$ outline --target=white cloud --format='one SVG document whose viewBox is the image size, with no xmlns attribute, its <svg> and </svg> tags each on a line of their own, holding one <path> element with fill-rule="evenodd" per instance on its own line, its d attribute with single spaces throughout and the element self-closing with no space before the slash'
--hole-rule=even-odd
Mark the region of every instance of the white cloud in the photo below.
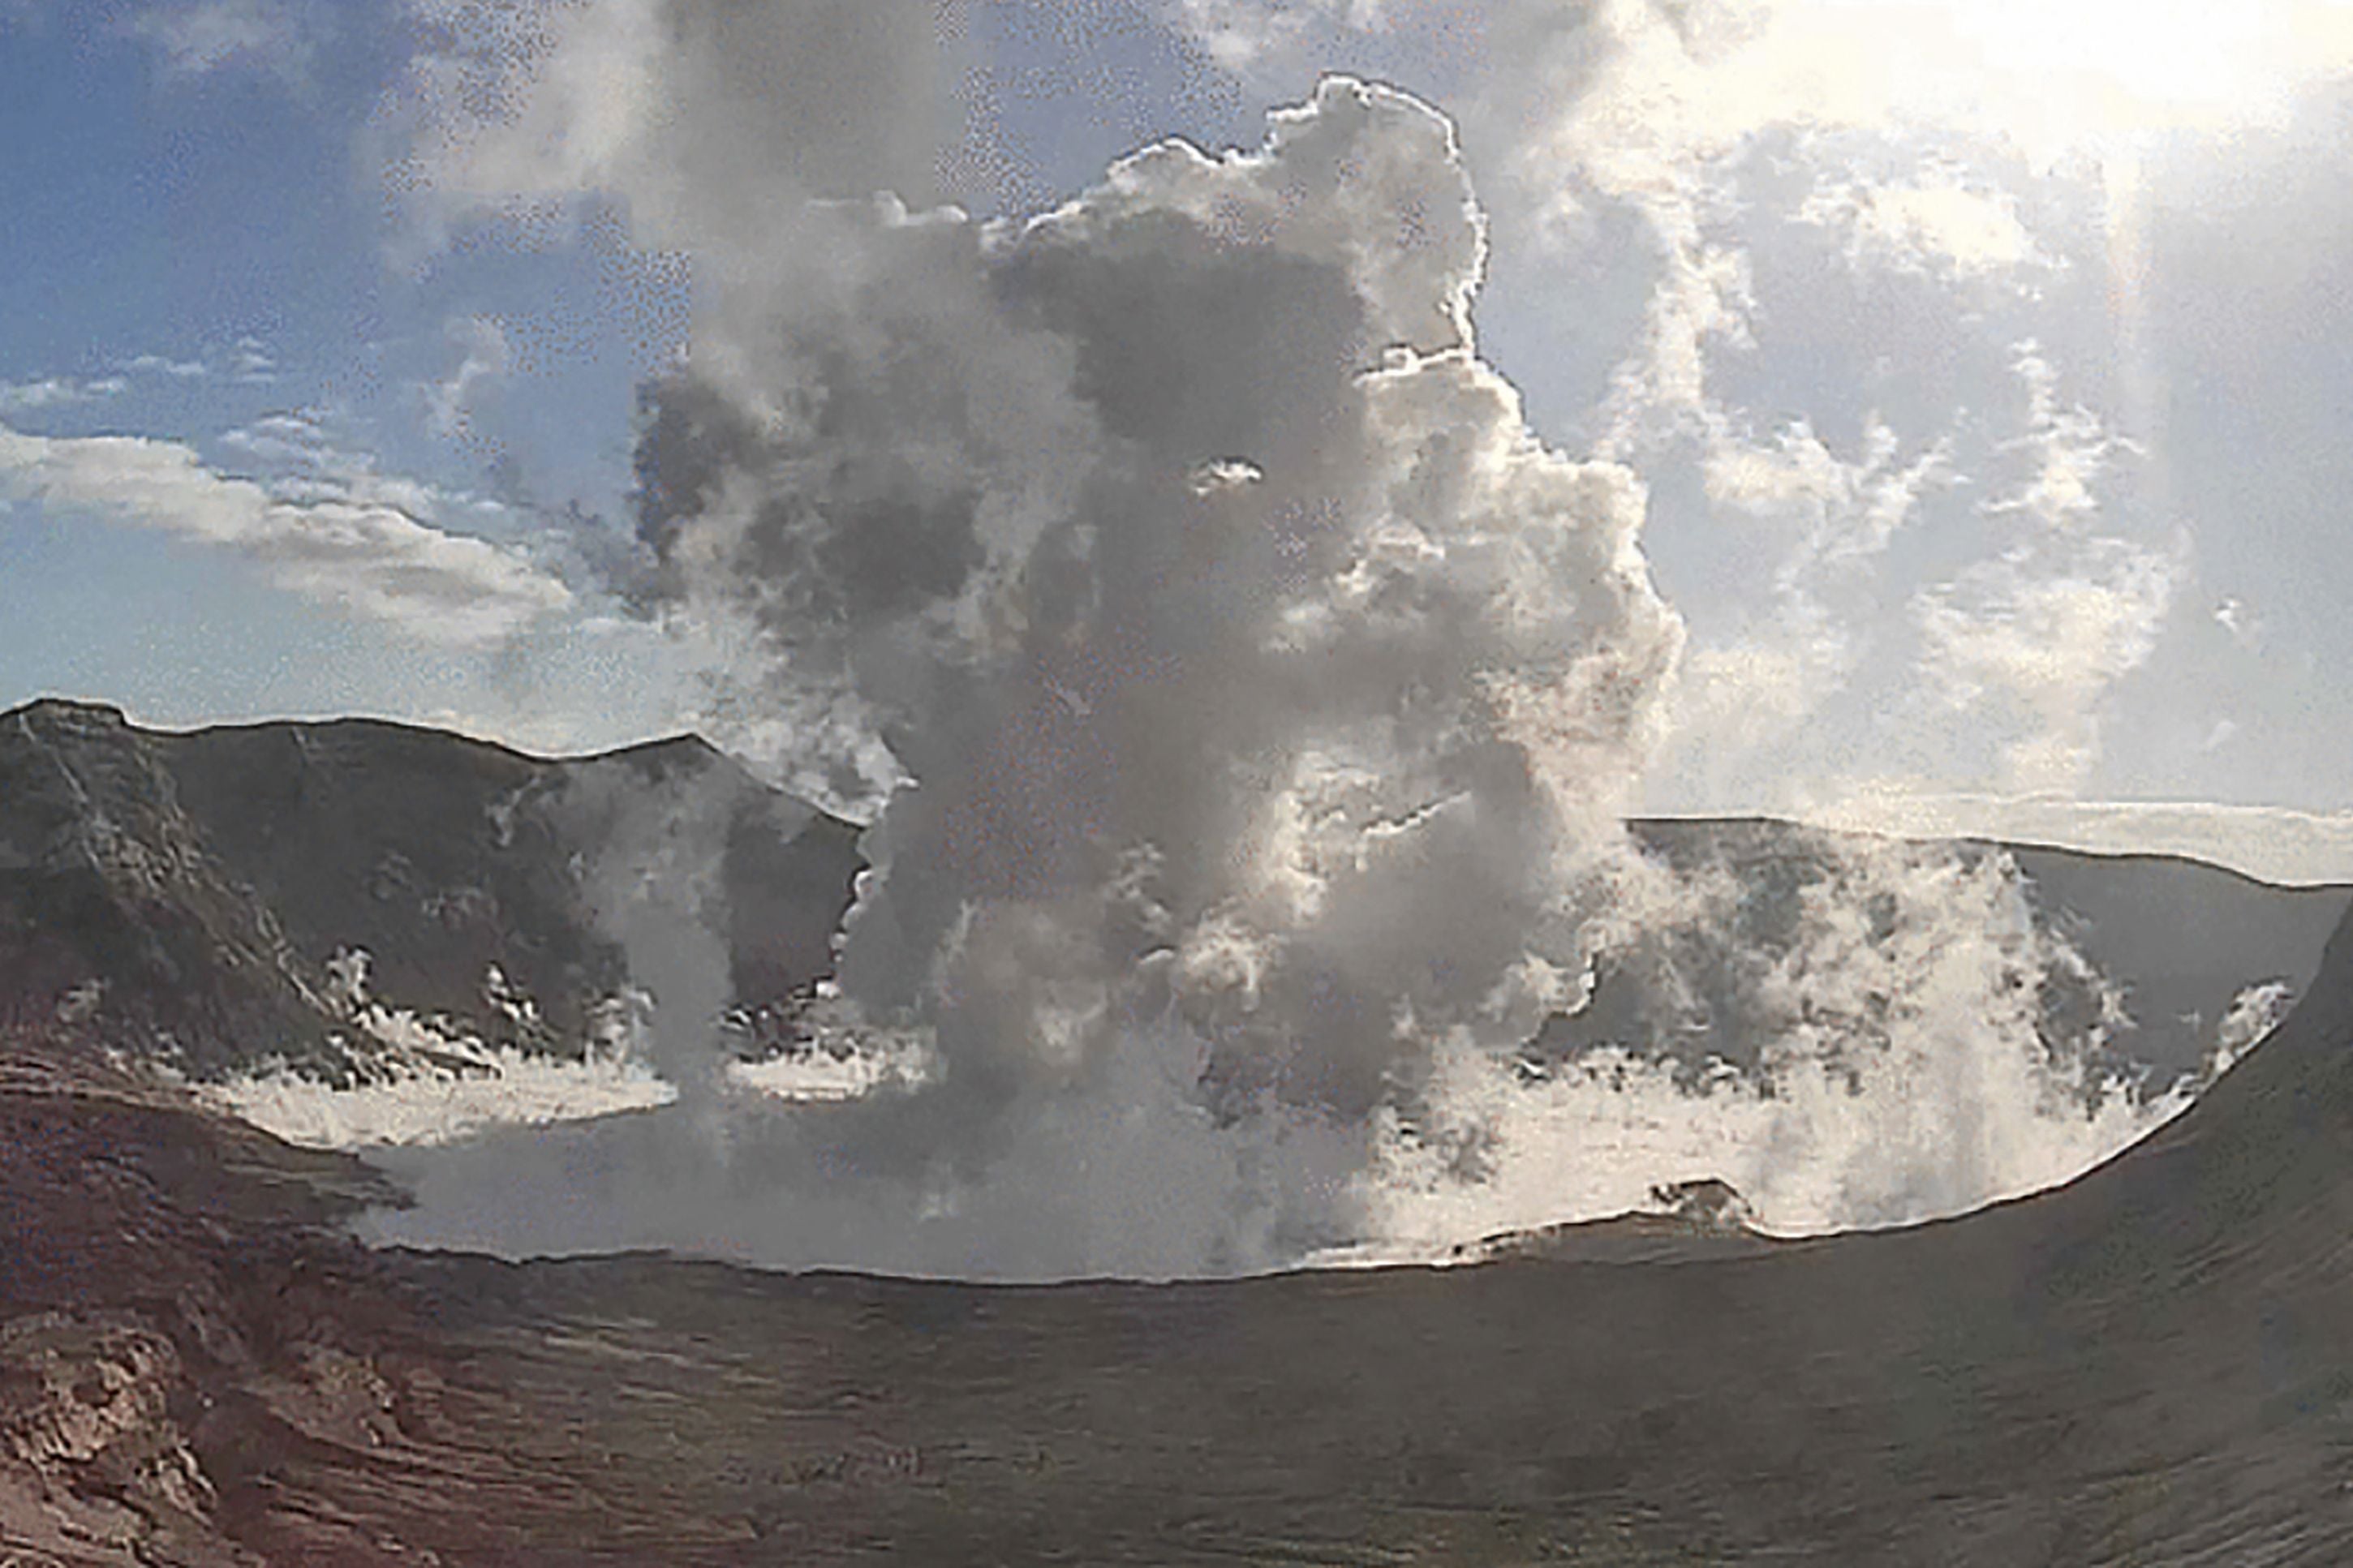
<svg viewBox="0 0 2353 1568">
<path fill-rule="evenodd" d="M 370 465 L 325 461 L 268 484 L 227 475 L 205 464 L 194 449 L 177 442 L 130 436 L 47 439 L 0 426 L 0 490 L 61 510 L 84 512 L 237 552 L 257 563 L 280 585 L 396 626 L 423 640 L 461 644 L 493 643 L 570 605 L 573 596 L 562 583 L 510 549 L 434 526 L 438 498 L 424 487 L 375 474 Z"/>
<path fill-rule="evenodd" d="M 1659 437 L 1720 426 L 1725 419 L 1708 390 L 1709 353 L 1714 346 L 1753 347 L 1750 319 L 1755 308 L 1748 255 L 1741 247 L 1702 243 L 1696 237 L 1699 218 L 1670 216 L 1667 228 L 1694 230 L 1691 242 L 1669 242 L 1661 277 L 1651 293 L 1642 343 L 1622 362 L 1615 375 L 1602 453 L 1626 458 Z"/>
<path fill-rule="evenodd" d="M 1801 422 L 1767 442 L 1736 437 L 1720 415 L 1705 445 L 1701 476 L 1716 520 L 1745 531 L 1726 546 L 1765 560 L 1748 574 L 1727 628 L 1697 632 L 1679 693 L 1676 748 L 1659 774 L 1680 805 L 1710 798 L 1755 805 L 1806 798 L 1809 769 L 1843 774 L 1859 748 L 1914 756 L 1932 770 L 2020 791 L 2076 791 L 2094 776 L 2113 692 L 2152 656 L 2189 563 L 2186 540 L 2151 545 L 2110 514 L 2117 459 L 2135 451 L 2094 414 L 2061 396 L 2057 371 L 2030 344 L 2011 365 L 2024 394 L 2021 435 L 1998 440 L 1981 419 L 1968 416 L 1934 444 L 1909 451 L 1883 422 L 1868 420 L 1859 450 L 1841 456 Z M 1906 558 L 1891 558 L 1890 546 L 1940 490 L 1964 489 L 1974 479 L 2000 481 L 1991 496 L 1966 509 L 1942 506 Z M 1924 584 L 1915 560 L 1962 558 Z M 1991 473 L 1963 473 L 1957 453 L 1980 456 Z M 1915 646 L 1907 681 L 1898 676 L 1907 643 Z M 1869 670 L 1857 702 L 1843 696 Z"/>
<path fill-rule="evenodd" d="M 2276 117 L 2297 88 L 2353 67 L 2353 18 L 2337 0 L 2250 0 L 2228 6 L 2195 0 L 2052 4 L 2025 0 L 1500 0 L 1461 26 L 1476 26 L 1498 71 L 1557 81 L 1564 60 L 1596 69 L 1599 89 L 1582 103 L 1555 102 L 1590 128 L 1612 121 L 1618 167 L 1638 179 L 1719 152 L 1771 125 L 1873 129 L 1935 122 L 2001 137 L 2047 161 L 2067 148 L 2174 128 L 2212 132 Z M 1169 10 L 1222 64 L 1264 68 L 1288 47 L 1312 42 L 1315 24 L 1385 33 L 1433 6 L 1409 0 L 1171 0 Z"/>
<path fill-rule="evenodd" d="M 1964 279 L 2008 274 L 2037 262 L 2048 264 L 2019 215 L 2016 199 L 2005 192 L 1971 184 L 1957 171 L 1946 168 L 1917 180 L 1873 184 L 1857 179 L 1826 175 L 1797 212 L 1797 219 L 1842 234 L 1851 264 L 1884 266 L 1922 274 L 1943 273 Z"/>
<path fill-rule="evenodd" d="M 1477 37 L 1478 79 L 1460 99 L 1488 195 L 1521 231 L 1574 251 L 1595 208 L 1630 208 L 1648 223 L 1660 254 L 1649 334 L 1620 374 L 1611 449 L 1625 453 L 1662 415 L 1671 433 L 1706 410 L 1706 348 L 1741 343 L 1748 312 L 1742 245 L 1726 233 L 1747 198 L 1735 188 L 1742 159 L 1770 139 L 1773 160 L 1811 173 L 1812 190 L 1788 215 L 1839 229 L 1855 262 L 1978 279 L 2063 260 L 2039 247 L 2015 200 L 1972 162 L 2065 169 L 2091 201 L 2108 198 L 2097 163 L 2134 166 L 2130 150 L 2156 132 L 2183 129 L 2216 134 L 2282 116 L 2299 89 L 2353 68 L 2353 10 L 2327 0 L 2247 0 L 2247 4 L 2039 5 L 2033 0 L 1498 0 L 1458 22 Z M 1170 15 L 1230 65 L 1261 77 L 1313 68 L 1312 50 L 1341 26 L 1389 35 L 1423 6 L 1360 6 L 1332 0 L 1170 0 Z M 1898 153 L 1900 174 L 1864 166 L 1858 147 Z"/>
<path fill-rule="evenodd" d="M 1174 20 L 1200 44 L 1212 60 L 1229 70 L 1247 71 L 1279 61 L 1313 29 L 1335 24 L 1369 30 L 1383 26 L 1388 20 L 1382 0 L 1171 0 Z"/>
<path fill-rule="evenodd" d="M 373 457 L 340 445 L 330 431 L 330 416 L 319 409 L 273 412 L 217 437 L 218 445 L 239 455 L 275 498 L 303 502 L 326 501 L 352 505 L 387 507 L 429 520 L 461 504 L 493 513 L 503 510 L 498 502 L 450 496 L 424 482 L 383 473 Z"/>
<path fill-rule="evenodd" d="M 276 363 L 261 341 L 248 336 L 237 340 L 231 367 L 238 381 L 251 384 L 264 384 L 275 379 Z"/>
<path fill-rule="evenodd" d="M 479 395 L 506 374 L 512 363 L 508 340 L 499 321 L 489 317 L 474 316 L 450 323 L 447 336 L 459 361 L 446 377 L 421 387 L 432 428 L 444 437 L 455 437 L 472 435 L 474 405 Z"/>
<path fill-rule="evenodd" d="M 126 24 L 127 31 L 156 49 L 167 76 L 194 79 L 229 67 L 261 68 L 298 81 L 306 78 L 315 49 L 307 16 L 288 0 L 190 0 L 186 3 L 148 5 L 135 13 Z"/>
<path fill-rule="evenodd" d="M 1720 427 L 1709 442 L 1703 472 L 1708 501 L 1732 525 L 1770 531 L 1779 559 L 1770 574 L 1757 584 L 1736 642 L 1694 642 L 1679 679 L 1675 720 L 1676 747 L 1662 771 L 1726 784 L 1742 774 L 1756 751 L 1786 739 L 1845 686 L 1858 656 L 1859 604 L 1869 604 L 1889 543 L 1915 518 L 1925 492 L 1951 478 L 1951 442 L 1943 440 L 1907 457 L 1899 436 L 1876 419 L 1864 431 L 1862 451 L 1842 459 L 1805 423 L 1793 424 L 1768 443 L 1741 439 Z"/>
<path fill-rule="evenodd" d="M 201 360 L 183 360 L 158 353 L 145 353 L 108 363 L 109 374 L 99 377 L 51 376 L 0 383 L 0 416 L 96 403 L 120 396 L 130 389 L 132 378 L 154 376 L 180 382 L 197 382 L 212 374 L 211 368 Z"/>
<path fill-rule="evenodd" d="M 542 222 L 569 215 L 582 197 L 601 195 L 624 206 L 634 237 L 652 249 L 693 247 L 701 268 L 770 271 L 789 258 L 783 247 L 808 195 L 860 197 L 892 189 L 920 203 L 931 189 L 946 128 L 937 7 L 854 0 L 802 0 L 790 6 L 709 6 L 679 0 L 406 0 L 406 9 L 427 37 L 388 106 L 405 138 L 394 176 L 410 194 L 409 212 L 431 231 L 494 213 Z"/>
<path fill-rule="evenodd" d="M 1665 495 L 1682 494 L 1694 458 L 1713 521 L 1745 530 L 1726 549 L 1755 583 L 1713 615 L 1696 610 L 1672 768 L 1750 793 L 1762 776 L 1737 753 L 1787 741 L 1910 748 L 1959 777 L 1984 777 L 1977 748 L 1992 736 L 2000 779 L 2013 787 L 2076 788 L 2091 778 L 2111 693 L 2150 657 L 2189 558 L 2186 542 L 2154 542 L 2117 468 L 2139 449 L 2064 385 L 2053 355 L 2031 340 L 2011 352 L 2026 407 L 2017 425 L 1975 371 L 1927 366 L 1945 407 L 1911 405 L 1906 421 L 1946 435 L 1898 462 L 1868 450 L 1888 438 L 1876 414 L 1844 406 L 1847 381 L 1790 381 L 1778 353 L 1862 358 L 1852 329 L 1788 289 L 1790 223 L 1818 231 L 1855 276 L 1841 302 L 1893 298 L 1943 315 L 1942 337 L 1976 363 L 2002 334 L 2076 341 L 2056 279 L 2081 259 L 2107 266 L 2121 151 L 2158 124 L 2204 132 L 2277 113 L 2282 93 L 2353 62 L 2353 26 L 2321 26 L 2320 7 L 2274 0 L 2242 7 L 2040 8 L 2020 0 L 1603 0 L 1571 5 L 1508 0 L 1478 12 L 1485 65 L 1461 100 L 1473 155 L 1504 201 L 1503 242 L 1623 269 L 1627 252 L 1602 216 L 1634 214 L 1651 241 L 1642 331 L 1588 421 L 1602 455 L 1643 465 Z M 1262 79 L 1334 27 L 1391 30 L 1395 18 L 1339 5 L 1261 6 L 1231 1 L 1179 7 L 1179 20 L 1241 40 L 1242 67 Z M 1867 713 L 1843 708 L 1812 730 L 1863 648 L 1916 639 L 1929 710 L 1892 690 Z M 1939 507 L 1932 539 L 1891 558 L 1886 542 L 1941 483 L 1985 487 L 1976 518 Z M 1865 450 L 1833 455 L 1811 434 L 1860 417 Z M 1802 771 L 1812 752 L 1785 748 L 1769 760 Z M 1600 235 L 1617 240 L 1610 258 L 1589 254 Z M 1916 398 L 1902 363 L 1887 378 Z"/>
<path fill-rule="evenodd" d="M 2109 688 L 2147 659 L 2172 600 L 2179 562 L 2109 541 L 2077 559 L 2067 574 L 2044 574 L 2010 559 L 1988 564 L 1915 600 L 1915 614 L 1925 646 L 1923 668 L 1952 708 L 1968 710 L 1988 729 L 2010 731 L 2004 753 L 2005 784 L 2021 791 L 2072 791 L 2081 786 L 2098 756 L 2102 706 Z"/>
<path fill-rule="evenodd" d="M 2110 689 L 2151 655 L 2189 561 L 2187 541 L 2155 549 L 2117 532 L 2094 533 L 2104 508 L 2100 484 L 2119 452 L 2135 451 L 2088 408 L 2062 402 L 2056 370 L 2031 342 L 2019 347 L 2013 369 L 2028 392 L 2028 432 L 2000 448 L 2023 466 L 2017 487 L 1980 504 L 1984 517 L 2014 531 L 2001 552 L 1914 595 L 1911 612 L 1923 643 L 1922 674 L 1951 709 L 1967 710 L 1993 732 L 2003 732 L 2003 784 L 2019 791 L 2075 791 L 2098 760 L 2102 710 Z"/>
<path fill-rule="evenodd" d="M 1881 554 L 1914 514 L 1925 489 L 1950 474 L 1950 441 L 1940 441 L 1905 463 L 1898 434 L 1875 418 L 1867 425 L 1858 458 L 1841 460 L 1803 420 L 1786 427 L 1771 445 L 1740 442 L 1719 431 L 1705 458 L 1704 483 L 1711 502 L 1791 530 L 1797 548 L 1783 568 L 1784 580 L 1799 580 L 1860 565 Z"/>
<path fill-rule="evenodd" d="M 2029 392 L 2028 432 L 2008 444 L 2004 450 L 2025 453 L 2032 464 L 2028 480 L 2014 493 L 1989 501 L 1986 510 L 1991 514 L 2020 513 L 2051 530 L 2081 530 L 2099 512 L 2098 484 L 2118 453 L 2136 449 L 2112 435 L 2099 416 L 2080 404 L 2062 405 L 2057 371 L 2035 342 L 2019 344 L 2013 367 Z"/>
<path fill-rule="evenodd" d="M 1775 627 L 1730 645 L 1695 646 L 1687 652 L 1678 678 L 1673 734 L 1681 748 L 1667 763 L 1672 769 L 1703 769 L 1716 777 L 1728 776 L 1744 755 L 1786 736 L 1810 717 L 1844 678 L 1848 641 L 1827 625 L 1802 626 L 1790 616 Z"/>
<path fill-rule="evenodd" d="M 209 367 L 202 362 L 175 360 L 164 355 L 149 353 L 139 355 L 122 363 L 121 369 L 132 374 L 153 374 L 184 380 L 202 379 L 209 375 Z"/>
<path fill-rule="evenodd" d="M 16 414 L 86 404 L 114 397 L 125 390 L 126 384 L 120 377 L 84 379 L 66 377 L 47 377 L 37 381 L 0 382 L 0 414 Z"/>
</svg>

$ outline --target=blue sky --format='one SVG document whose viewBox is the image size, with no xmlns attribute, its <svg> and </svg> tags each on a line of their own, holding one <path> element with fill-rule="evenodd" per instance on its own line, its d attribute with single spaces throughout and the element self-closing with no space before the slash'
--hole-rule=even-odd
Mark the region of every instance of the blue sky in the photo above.
<svg viewBox="0 0 2353 1568">
<path fill-rule="evenodd" d="M 1996 0 L 1902 5 L 1803 0 L 1667 17 L 1648 5 L 1146 0 L 1017 6 L 967 0 L 878 134 L 908 141 L 909 197 L 1015 215 L 1066 199 L 1157 135 L 1244 146 L 1328 68 L 1392 79 L 1454 116 L 1493 228 L 1479 347 L 1516 384 L 1546 440 L 1630 465 L 1650 489 L 1643 550 L 1690 635 L 1672 715 L 1642 792 L 1654 809 L 1787 809 L 1846 820 L 1940 823 L 2015 800 L 2211 802 L 2337 815 L 2353 807 L 2353 624 L 2337 606 L 2353 570 L 2353 157 L 2341 8 L 2264 0 L 2236 24 L 2081 1 L 2048 12 Z M 730 268 L 729 181 L 764 179 L 758 118 L 697 125 L 740 166 L 628 122 L 632 64 L 579 17 L 642 22 L 652 0 L 520 6 L 543 49 L 499 88 L 542 145 L 477 136 L 452 155 L 420 68 L 461 58 L 485 7 L 457 0 L 350 8 L 308 0 L 19 0 L 0 29 L 0 705 L 49 691 L 111 700 L 160 724 L 361 710 L 450 723 L 545 749 L 591 748 L 711 719 L 712 676 L 742 648 L 632 616 L 595 567 L 627 538 L 638 389 L 716 321 L 707 279 Z M 782 100 L 839 66 L 786 53 L 767 90 Z M 1876 76 L 1837 75 L 1840 39 L 1875 40 Z M 563 98 L 564 71 L 611 89 Z"/>
<path fill-rule="evenodd" d="M 0 167 L 12 241 L 0 266 L 0 422 L 48 437 L 133 434 L 188 445 L 225 475 L 269 474 L 283 460 L 236 439 L 272 415 L 312 422 L 330 468 L 369 469 L 432 489 L 463 530 L 523 540 L 570 502 L 617 514 L 627 483 L 635 384 L 654 353 L 642 316 L 684 308 L 657 268 L 573 240 L 529 247 L 498 237 L 420 253 L 384 168 L 392 146 L 382 121 L 417 38 L 396 8 L 247 7 L 281 28 L 217 58 L 182 58 L 141 28 L 138 6 L 40 6 L 0 31 Z M 638 638 L 651 689 L 641 697 L 613 672 L 610 637 L 539 638 L 525 656 L 448 646 L 272 583 L 252 562 L 89 510 L 19 498 L 0 527 L 0 702 L 58 691 L 114 700 L 159 723 L 358 710 L 466 722 L 543 744 L 607 744 L 680 719 L 658 637 Z M 436 418 L 432 393 L 464 363 L 469 322 L 497 317 L 514 344 L 494 426 L 453 429 Z"/>
</svg>

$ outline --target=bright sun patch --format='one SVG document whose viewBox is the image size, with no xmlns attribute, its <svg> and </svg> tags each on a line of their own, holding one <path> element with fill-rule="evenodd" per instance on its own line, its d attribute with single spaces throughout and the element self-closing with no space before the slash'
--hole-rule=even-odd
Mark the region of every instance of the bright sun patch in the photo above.
<svg viewBox="0 0 2353 1568">
<path fill-rule="evenodd" d="M 2346 0 L 1786 0 L 1747 7 L 1749 20 L 1715 34 L 1725 47 L 1703 55 L 1707 91 L 1681 110 L 1699 132 L 1780 117 L 1767 107 L 1823 125 L 1870 125 L 1907 121 L 1964 125 L 2002 136 L 2038 159 L 2084 149 L 2109 150 L 2172 130 L 2209 132 L 2277 119 L 2309 83 L 2353 67 L 2353 4 Z"/>
<path fill-rule="evenodd" d="M 2306 48 L 2334 30 L 2340 55 L 2352 7 L 2241 0 L 1950 0 L 1949 17 L 1955 31 L 1981 52 L 1985 67 L 2025 93 L 2058 95 L 2046 108 L 2052 116 L 2080 115 L 2084 131 L 2127 134 L 2187 124 L 2210 124 L 2264 112 L 2293 86 L 2311 57 Z"/>
</svg>

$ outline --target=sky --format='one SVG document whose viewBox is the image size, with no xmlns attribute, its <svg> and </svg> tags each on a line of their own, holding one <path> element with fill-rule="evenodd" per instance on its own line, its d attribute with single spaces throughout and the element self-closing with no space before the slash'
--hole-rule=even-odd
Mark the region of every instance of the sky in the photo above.
<svg viewBox="0 0 2353 1568">
<path fill-rule="evenodd" d="M 2337 606 L 2353 570 L 2353 446 L 2338 435 L 2353 397 L 2353 6 L 2304 0 L 2210 5 L 2093 0 L 1065 0 L 745 5 L 698 23 L 653 0 L 413 0 L 369 8 L 304 0 L 14 0 L 0 22 L 0 707 L 45 693 L 110 700 L 158 725 L 362 711 L 453 726 L 542 751 L 590 750 L 696 726 L 831 804 L 857 806 L 892 779 L 876 653 L 796 626 L 794 593 L 747 599 L 664 540 L 658 415 L 682 367 L 746 418 L 781 417 L 774 334 L 838 287 L 848 319 L 913 309 L 939 278 L 871 257 L 842 205 L 895 192 L 893 225 L 951 203 L 998 234 L 1101 188 L 1116 159 L 1166 137 L 1247 150 L 1335 70 L 1396 86 L 1452 121 L 1482 237 L 1464 321 L 1547 447 L 1631 479 L 1643 590 L 1563 635 L 1604 645 L 1641 699 L 1610 710 L 1609 801 L 1642 811 L 1742 811 L 2194 849 L 2278 876 L 2353 875 L 2353 622 Z M 1252 451 L 1202 451 L 1204 486 L 1253 484 Z M 1042 393 L 1022 424 L 1038 474 L 1055 434 Z M 1061 375 L 1027 338 L 990 363 Z"/>
</svg>

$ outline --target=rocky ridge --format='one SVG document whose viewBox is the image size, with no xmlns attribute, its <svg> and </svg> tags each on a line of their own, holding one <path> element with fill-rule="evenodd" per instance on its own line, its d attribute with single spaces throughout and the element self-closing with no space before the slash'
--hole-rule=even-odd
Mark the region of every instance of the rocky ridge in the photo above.
<svg viewBox="0 0 2353 1568">
<path fill-rule="evenodd" d="M 263 724 L 172 734 L 140 729 L 106 707 L 43 700 L 0 716 L 0 1022 L 60 1048 L 162 1063 L 203 1080 L 278 1061 L 336 1082 L 365 1078 L 392 1051 L 358 1016 L 367 998 L 403 1008 L 446 1035 L 563 1057 L 591 1048 L 605 1010 L 631 989 L 631 963 L 604 912 L 627 878 L 682 870 L 711 882 L 705 917 L 737 1003 L 773 1009 L 827 973 L 832 932 L 858 864 L 852 827 L 766 786 L 699 739 L 681 738 L 579 761 L 547 761 L 437 731 L 372 721 Z M 660 861 L 624 864 L 611 851 L 629 826 Z"/>
</svg>

